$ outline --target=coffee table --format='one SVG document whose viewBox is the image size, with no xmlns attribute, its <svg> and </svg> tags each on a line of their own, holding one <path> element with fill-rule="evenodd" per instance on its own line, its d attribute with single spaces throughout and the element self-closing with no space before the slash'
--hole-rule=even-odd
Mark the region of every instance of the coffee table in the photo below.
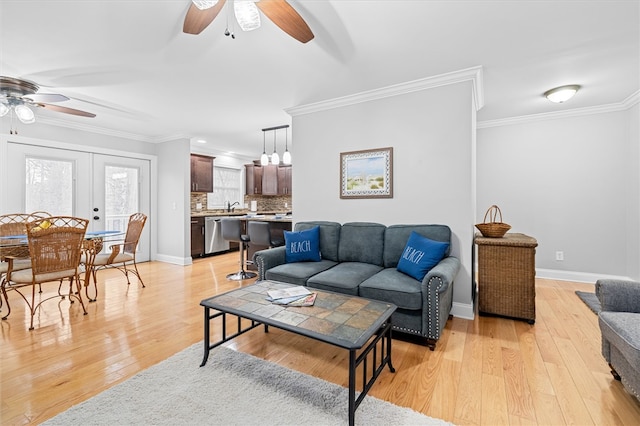
<svg viewBox="0 0 640 426">
<path fill-rule="evenodd" d="M 395 373 L 391 360 L 392 339 L 391 334 L 391 315 L 396 309 L 396 305 L 348 295 L 313 289 L 308 289 L 318 294 L 312 307 L 291 307 L 274 304 L 266 300 L 268 290 L 294 287 L 291 284 L 265 280 L 216 296 L 202 300 L 200 305 L 204 307 L 204 356 L 200 367 L 205 365 L 208 359 L 210 350 L 263 324 L 265 333 L 271 326 L 337 346 L 349 350 L 349 395 L 348 399 L 349 425 L 354 424 L 356 410 L 386 365 Z M 221 324 L 221 338 L 213 343 L 210 342 L 211 321 L 218 319 Z M 360 393 L 356 399 L 356 379 L 357 369 L 362 366 L 362 382 L 358 389 Z M 228 321 L 228 315 L 236 317 L 237 321 Z"/>
</svg>

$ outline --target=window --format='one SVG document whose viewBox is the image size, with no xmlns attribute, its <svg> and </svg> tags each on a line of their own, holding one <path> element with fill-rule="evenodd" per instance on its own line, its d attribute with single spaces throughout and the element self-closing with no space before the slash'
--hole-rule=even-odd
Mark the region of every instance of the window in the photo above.
<svg viewBox="0 0 640 426">
<path fill-rule="evenodd" d="M 105 209 L 106 229 L 113 230 L 118 230 L 125 232 L 128 224 L 129 216 L 139 211 L 139 184 L 138 169 L 133 167 L 115 166 L 106 165 L 105 170 Z"/>
<path fill-rule="evenodd" d="M 214 169 L 214 181 L 213 186 L 214 192 L 207 195 L 207 208 L 209 209 L 226 208 L 228 201 L 232 204 L 235 202 L 239 202 L 241 207 L 243 207 L 243 202 L 241 190 L 241 171 L 237 169 L 216 166 Z"/>
<path fill-rule="evenodd" d="M 26 156 L 25 212 L 42 211 L 46 211 L 56 215 L 60 215 L 73 216 L 73 161 L 46 159 Z"/>
</svg>

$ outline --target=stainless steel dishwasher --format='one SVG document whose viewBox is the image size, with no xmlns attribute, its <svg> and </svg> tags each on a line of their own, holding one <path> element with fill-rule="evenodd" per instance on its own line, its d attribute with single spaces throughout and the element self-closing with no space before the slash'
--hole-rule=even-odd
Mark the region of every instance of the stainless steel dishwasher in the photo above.
<svg viewBox="0 0 640 426">
<path fill-rule="evenodd" d="M 205 219 L 205 254 L 210 254 L 229 250 L 229 241 L 222 239 L 221 219 L 225 218 L 227 217 L 211 216 L 207 216 Z"/>
</svg>

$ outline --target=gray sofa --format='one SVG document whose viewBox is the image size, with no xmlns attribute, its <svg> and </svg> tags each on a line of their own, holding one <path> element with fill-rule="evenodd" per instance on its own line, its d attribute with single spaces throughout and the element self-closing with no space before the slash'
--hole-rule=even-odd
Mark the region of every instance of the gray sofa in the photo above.
<svg viewBox="0 0 640 426">
<path fill-rule="evenodd" d="M 599 324 L 602 336 L 602 353 L 611 368 L 614 378 L 621 381 L 628 391 L 640 400 L 640 282 L 616 280 L 597 280 L 595 288 L 596 293 L 601 305 L 601 310 L 599 314 Z"/>
<path fill-rule="evenodd" d="M 319 262 L 311 261 L 286 263 L 285 246 L 256 252 L 253 260 L 258 269 L 258 280 L 268 279 L 369 298 L 394 303 L 398 308 L 392 318 L 393 330 L 424 337 L 429 348 L 433 350 L 449 317 L 452 304 L 453 282 L 461 263 L 447 251 L 444 258 L 428 272 L 421 282 L 395 269 L 413 230 L 434 241 L 451 242 L 451 229 L 444 225 L 397 225 L 387 226 L 375 223 L 357 222 L 341 224 L 334 222 L 314 221 L 310 222 L 300 222 L 295 225 L 295 231 L 308 230 L 316 226 L 320 226 L 320 246 L 321 258 Z"/>
</svg>

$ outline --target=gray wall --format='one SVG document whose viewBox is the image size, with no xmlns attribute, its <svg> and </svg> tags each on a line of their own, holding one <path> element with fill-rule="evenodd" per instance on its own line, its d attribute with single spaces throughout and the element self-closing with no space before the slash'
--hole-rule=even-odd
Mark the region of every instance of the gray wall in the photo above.
<svg viewBox="0 0 640 426">
<path fill-rule="evenodd" d="M 190 139 L 179 139 L 179 140 L 157 144 L 156 149 L 158 160 L 158 230 L 158 252 L 157 259 L 166 262 L 185 265 L 191 264 L 190 248 Z"/>
<path fill-rule="evenodd" d="M 432 223 L 449 225 L 453 232 L 452 253 L 461 259 L 463 265 L 454 285 L 454 315 L 473 317 L 471 294 L 471 253 L 474 216 L 474 128 L 475 116 L 472 97 L 472 85 L 469 81 L 435 88 L 298 115 L 293 111 L 294 166 L 293 171 L 293 208 L 295 221 L 314 220 L 328 220 L 343 223 L 353 221 L 371 221 L 388 225 L 406 223 Z M 340 153 L 382 147 L 394 147 L 394 195 L 392 199 L 343 199 L 339 198 Z"/>
<path fill-rule="evenodd" d="M 639 269 L 640 214 L 638 206 L 640 190 L 639 166 L 638 105 L 630 109 L 612 112 L 526 122 L 478 129 L 477 140 L 477 222 L 481 222 L 486 209 L 494 203 L 501 207 L 505 221 L 513 226 L 511 232 L 521 232 L 532 236 L 538 240 L 536 262 L 537 276 L 590 282 L 608 276 L 640 278 Z M 564 261 L 555 261 L 556 251 L 564 251 Z"/>
</svg>

